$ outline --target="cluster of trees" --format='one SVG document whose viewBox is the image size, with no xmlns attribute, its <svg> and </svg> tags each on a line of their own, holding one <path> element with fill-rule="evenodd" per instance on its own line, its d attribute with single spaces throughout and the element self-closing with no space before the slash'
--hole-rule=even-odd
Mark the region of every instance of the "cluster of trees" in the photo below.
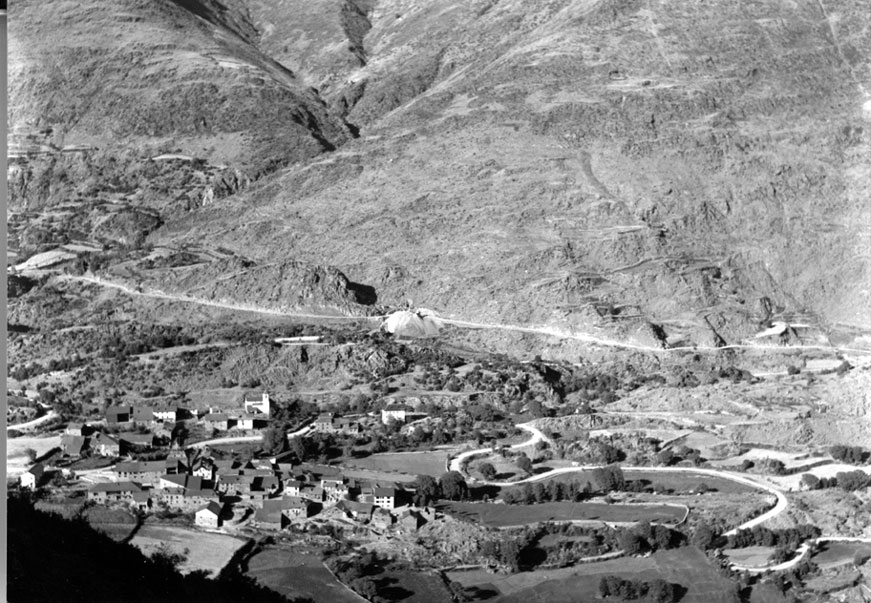
<svg viewBox="0 0 871 603">
<path fill-rule="evenodd" d="M 868 474 L 861 470 L 856 470 L 847 472 L 838 472 L 835 476 L 837 486 L 848 491 L 853 491 L 863 489 L 871 486 L 871 475 Z"/>
<path fill-rule="evenodd" d="M 667 448 L 661 451 L 657 455 L 657 461 L 664 466 L 671 466 L 683 461 L 690 461 L 696 466 L 700 465 L 706 461 L 701 455 L 700 451 L 686 446 L 682 446 L 676 449 Z"/>
<path fill-rule="evenodd" d="M 820 478 L 813 474 L 809 473 L 806 473 L 802 475 L 800 482 L 803 487 L 809 490 L 832 488 L 837 486 L 838 482 L 836 477 L 826 478 Z"/>
<path fill-rule="evenodd" d="M 622 470 L 618 465 L 609 465 L 604 467 L 598 467 L 593 470 L 592 475 L 595 486 L 601 491 L 605 493 L 616 491 L 622 491 L 626 489 L 626 480 Z"/>
<path fill-rule="evenodd" d="M 535 543 L 536 535 L 533 531 L 525 530 L 519 536 L 485 541 L 481 544 L 480 551 L 481 555 L 488 558 L 501 565 L 505 566 L 512 572 L 517 572 L 523 567 L 525 554 Z"/>
<path fill-rule="evenodd" d="M 655 579 L 651 581 L 631 580 L 612 575 L 601 577 L 598 588 L 600 596 L 604 598 L 613 598 L 622 601 L 645 599 L 654 603 L 669 603 L 679 600 L 680 586 L 669 583 L 661 579 Z"/>
<path fill-rule="evenodd" d="M 119 335 L 110 336 L 104 339 L 99 353 L 101 357 L 123 359 L 129 356 L 141 354 L 160 349 L 197 343 L 196 338 L 181 332 L 181 328 L 173 329 L 142 336 L 138 338 Z"/>
<path fill-rule="evenodd" d="M 819 527 L 809 524 L 802 524 L 795 527 L 777 530 L 773 530 L 760 526 L 756 526 L 751 529 L 743 529 L 734 534 L 727 537 L 726 548 L 742 548 L 752 546 L 779 546 L 794 549 L 807 540 L 820 537 L 821 531 Z"/>
<path fill-rule="evenodd" d="M 347 585 L 368 600 L 374 603 L 388 602 L 390 599 L 383 597 L 374 577 L 384 571 L 387 560 L 379 558 L 375 552 L 368 552 L 343 561 L 335 557 L 328 558 L 325 563 L 334 572 L 341 582 Z"/>
<path fill-rule="evenodd" d="M 579 502 L 589 497 L 593 489 L 589 481 L 582 484 L 576 480 L 566 483 L 556 480 L 551 480 L 546 484 L 542 482 L 536 482 L 532 484 L 526 483 L 521 486 L 505 490 L 502 495 L 503 500 L 508 504 L 528 504 L 548 502 L 566 501 Z"/>
<path fill-rule="evenodd" d="M 836 445 L 831 448 L 830 452 L 833 458 L 844 463 L 855 464 L 862 464 L 868 461 L 868 459 L 871 454 L 862 447 L 860 446 L 854 446 Z"/>
<path fill-rule="evenodd" d="M 813 474 L 807 473 L 802 475 L 801 482 L 802 486 L 810 490 L 824 489 L 829 488 L 839 487 L 847 491 L 851 491 L 860 490 L 871 486 L 871 475 L 861 470 L 856 470 L 845 472 L 838 472 L 834 477 L 826 478 L 819 478 Z"/>
<path fill-rule="evenodd" d="M 595 528 L 575 525 L 565 522 L 549 523 L 543 525 L 540 536 L 553 535 L 558 537 L 545 540 L 541 538 L 538 544 L 546 553 L 545 563 L 562 566 L 574 563 L 581 559 L 600 555 L 617 550 L 620 545 L 619 532 L 608 528 Z"/>
<path fill-rule="evenodd" d="M 35 376 L 49 372 L 70 370 L 87 364 L 89 360 L 76 354 L 69 358 L 53 359 L 49 360 L 45 365 L 35 362 L 15 366 L 13 369 L 11 365 L 8 368 L 8 376 L 18 381 L 23 381 Z"/>
<path fill-rule="evenodd" d="M 412 500 L 416 506 L 425 506 L 441 499 L 456 501 L 468 499 L 471 492 L 461 473 L 454 471 L 445 472 L 437 481 L 434 477 L 427 475 L 418 475 L 415 484 L 415 494 Z"/>
<path fill-rule="evenodd" d="M 654 524 L 646 521 L 640 523 L 636 526 L 622 531 L 620 535 L 620 546 L 629 556 L 664 549 L 678 548 L 687 544 L 686 536 L 682 533 L 660 524 Z"/>
</svg>

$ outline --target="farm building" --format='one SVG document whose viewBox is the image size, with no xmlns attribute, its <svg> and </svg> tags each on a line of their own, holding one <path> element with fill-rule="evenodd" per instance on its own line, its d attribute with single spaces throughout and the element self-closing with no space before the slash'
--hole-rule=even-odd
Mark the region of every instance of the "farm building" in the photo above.
<svg viewBox="0 0 871 603">
<path fill-rule="evenodd" d="M 87 447 L 88 442 L 86 438 L 80 435 L 63 434 L 61 437 L 61 448 L 64 455 L 71 458 L 78 458 Z"/>
<path fill-rule="evenodd" d="M 99 433 L 92 439 L 91 446 L 94 451 L 101 456 L 106 457 L 115 457 L 120 455 L 120 442 L 107 434 Z"/>
<path fill-rule="evenodd" d="M 166 470 L 166 462 L 162 460 L 160 461 L 139 461 L 121 462 L 116 464 L 113 469 L 118 481 L 128 480 L 155 485 L 159 484 Z"/>
<path fill-rule="evenodd" d="M 88 500 L 103 504 L 111 502 L 133 502 L 135 494 L 142 492 L 142 488 L 133 482 L 126 481 L 121 482 L 96 484 L 91 487 L 88 492 Z"/>
<path fill-rule="evenodd" d="M 270 399 L 268 393 L 264 392 L 247 392 L 244 396 L 243 405 L 245 413 L 266 416 L 264 417 L 269 417 L 270 413 Z"/>
<path fill-rule="evenodd" d="M 121 423 L 126 423 L 132 421 L 132 408 L 125 406 L 121 407 L 108 407 L 105 412 L 106 421 L 110 425 Z"/>
<path fill-rule="evenodd" d="M 212 502 L 195 512 L 195 525 L 203 527 L 216 528 L 221 526 L 222 522 L 222 516 L 223 508 L 221 504 L 216 502 Z"/>
<path fill-rule="evenodd" d="M 44 465 L 41 463 L 37 463 L 30 468 L 20 476 L 20 484 L 22 488 L 36 489 L 39 485 L 43 478 L 45 471 Z"/>
</svg>

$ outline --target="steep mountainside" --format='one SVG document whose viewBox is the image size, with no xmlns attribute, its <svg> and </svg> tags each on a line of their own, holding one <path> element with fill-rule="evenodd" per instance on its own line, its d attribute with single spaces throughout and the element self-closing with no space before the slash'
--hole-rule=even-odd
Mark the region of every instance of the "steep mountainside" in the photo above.
<svg viewBox="0 0 871 603">
<path fill-rule="evenodd" d="M 711 345 L 744 340 L 775 319 L 821 327 L 803 338 L 845 341 L 839 329 L 869 328 L 869 312 L 871 103 L 871 3 L 824 0 L 683 3 L 652 0 L 477 0 L 473 2 L 396 0 L 176 2 L 138 3 L 128 0 L 123 7 L 81 9 L 62 3 L 26 6 L 10 47 L 12 125 L 51 126 L 79 144 L 101 136 L 130 155 L 158 142 L 239 171 L 241 182 L 208 197 L 208 182 L 194 186 L 210 201 L 177 207 L 148 239 L 156 245 L 203 244 L 234 250 L 259 263 L 290 260 L 335 266 L 352 280 L 374 288 L 380 303 L 397 304 L 409 299 L 455 317 L 482 322 L 544 325 L 668 345 L 680 342 Z M 62 29 L 61 43 L 33 44 L 44 31 Z M 28 206 L 46 197 L 18 187 Z M 100 22 L 102 39 L 86 28 Z"/>
</svg>

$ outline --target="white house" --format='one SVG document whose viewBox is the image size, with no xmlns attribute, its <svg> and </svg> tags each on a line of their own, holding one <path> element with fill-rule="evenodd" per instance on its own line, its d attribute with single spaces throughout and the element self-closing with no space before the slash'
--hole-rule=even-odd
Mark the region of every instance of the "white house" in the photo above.
<svg viewBox="0 0 871 603">
<path fill-rule="evenodd" d="M 20 476 L 20 484 L 22 488 L 36 489 L 42 478 L 44 473 L 44 467 L 42 463 L 37 463 Z"/>
<path fill-rule="evenodd" d="M 410 406 L 403 404 L 392 404 L 382 409 L 381 413 L 382 423 L 387 424 L 393 421 L 397 421 L 401 423 L 405 423 L 409 413 L 413 412 L 413 410 Z"/>
<path fill-rule="evenodd" d="M 195 513 L 195 525 L 203 527 L 216 528 L 222 524 L 222 520 L 221 516 L 222 512 L 222 507 L 220 503 L 214 502 L 210 502 L 209 504 Z"/>
<path fill-rule="evenodd" d="M 259 396 L 255 393 L 246 393 L 244 399 L 244 412 L 247 413 L 269 417 L 270 413 L 270 401 L 268 393 L 262 392 Z"/>
</svg>

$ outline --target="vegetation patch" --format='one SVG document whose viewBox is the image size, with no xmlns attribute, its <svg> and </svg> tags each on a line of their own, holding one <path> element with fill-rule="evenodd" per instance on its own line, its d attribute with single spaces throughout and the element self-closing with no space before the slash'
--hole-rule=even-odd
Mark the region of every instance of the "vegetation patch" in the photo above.
<svg viewBox="0 0 871 603">
<path fill-rule="evenodd" d="M 647 521 L 667 523 L 675 523 L 681 520 L 685 514 L 684 510 L 678 507 L 659 505 L 637 505 L 594 503 L 545 503 L 534 505 L 509 505 L 490 503 L 467 503 L 451 502 L 440 505 L 440 509 L 457 517 L 495 527 L 504 527 L 525 525 L 549 521 L 577 521 L 581 520 L 611 522 L 632 522 Z"/>
<path fill-rule="evenodd" d="M 449 573 L 449 579 L 460 583 L 468 590 L 497 590 L 503 597 L 499 599 L 500 603 L 573 603 L 579 600 L 579 594 L 588 594 L 588 600 L 593 600 L 592 593 L 599 593 L 599 585 L 603 577 L 613 576 L 651 583 L 658 579 L 677 586 L 674 590 L 682 603 L 734 603 L 737 599 L 737 586 L 720 575 L 718 570 L 700 550 L 694 547 L 685 547 L 678 549 L 659 551 L 647 557 L 631 557 L 585 564 L 557 570 L 540 570 L 505 576 L 496 575 L 483 571 Z"/>
<path fill-rule="evenodd" d="M 397 453 L 375 454 L 368 457 L 348 460 L 343 466 L 359 469 L 367 469 L 381 471 L 392 471 L 414 475 L 430 475 L 434 477 L 438 477 L 445 473 L 448 455 L 451 451 L 438 450 L 436 451 Z"/>
<path fill-rule="evenodd" d="M 295 597 L 308 598 L 317 603 L 359 603 L 361 599 L 339 582 L 325 566 L 318 555 L 296 552 L 283 548 L 271 547 L 260 551 L 248 560 L 246 574 L 261 584 L 289 598 Z"/>
<path fill-rule="evenodd" d="M 246 541 L 226 535 L 202 532 L 181 527 L 154 525 L 144 525 L 130 542 L 148 556 L 166 546 L 174 553 L 185 557 L 178 570 L 185 573 L 202 570 L 216 576 L 227 564 L 236 552 L 244 545 Z"/>
</svg>

